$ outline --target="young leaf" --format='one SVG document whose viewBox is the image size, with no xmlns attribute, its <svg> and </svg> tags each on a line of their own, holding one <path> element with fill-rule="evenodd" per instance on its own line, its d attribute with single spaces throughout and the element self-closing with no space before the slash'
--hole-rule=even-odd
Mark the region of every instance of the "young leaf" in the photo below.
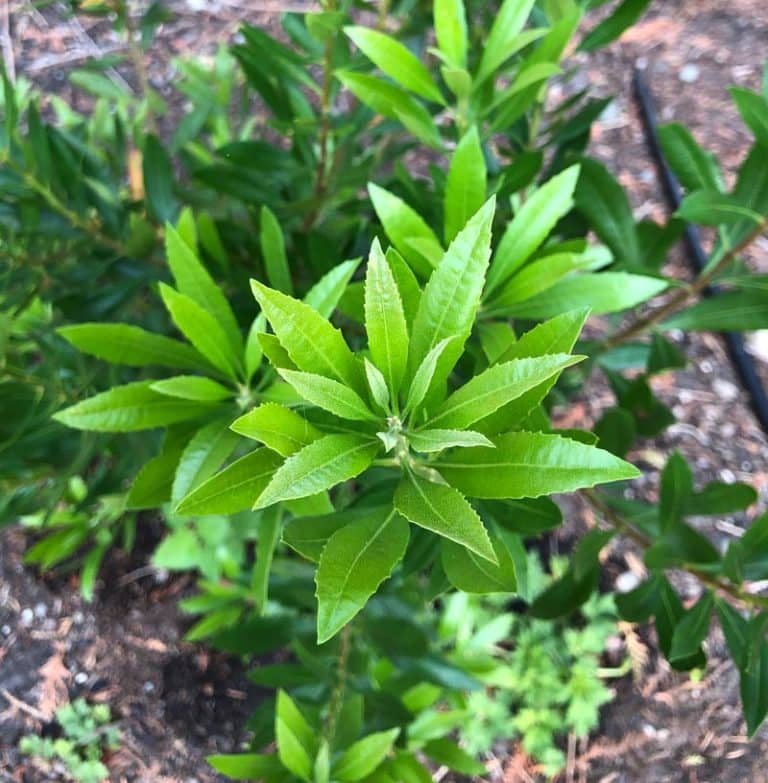
<svg viewBox="0 0 768 783">
<path fill-rule="evenodd" d="M 327 273 L 308 291 L 303 300 L 305 304 L 313 308 L 324 318 L 329 318 L 338 304 L 360 262 L 360 259 L 352 259 L 337 265 Z"/>
<path fill-rule="evenodd" d="M 204 377 L 183 375 L 154 382 L 151 387 L 155 391 L 167 396 L 190 400 L 195 400 L 205 402 L 214 402 L 221 401 L 234 396 L 234 392 L 216 381 Z"/>
<path fill-rule="evenodd" d="M 505 308 L 505 315 L 517 318 L 531 319 L 548 318 L 576 308 L 589 308 L 593 316 L 617 312 L 634 307 L 664 291 L 669 285 L 666 280 L 648 276 L 631 274 L 622 272 L 601 272 L 576 275 L 563 279 L 542 293 L 527 300 L 511 304 Z"/>
<path fill-rule="evenodd" d="M 210 404 L 195 402 L 169 397 L 152 390 L 153 381 L 141 381 L 117 387 L 84 400 L 55 414 L 53 418 L 67 426 L 77 429 L 104 432 L 124 432 L 151 429 L 202 416 L 211 410 Z"/>
<path fill-rule="evenodd" d="M 276 502 L 313 495 L 359 475 L 370 465 L 379 449 L 379 444 L 364 436 L 341 434 L 334 434 L 324 436 L 308 445 L 285 461 L 256 501 L 254 509 L 264 508 Z"/>
<path fill-rule="evenodd" d="M 624 0 L 621 4 L 602 22 L 595 27 L 582 41 L 579 47 L 581 51 L 590 52 L 602 47 L 619 37 L 622 33 L 637 22 L 650 4 L 651 0 Z"/>
<path fill-rule="evenodd" d="M 706 591 L 696 604 L 683 617 L 675 626 L 669 658 L 671 664 L 695 656 L 706 638 L 709 629 L 711 615 L 714 608 L 714 597 L 710 591 Z"/>
<path fill-rule="evenodd" d="M 292 519 L 285 527 L 283 531 L 283 542 L 307 559 L 313 562 L 319 562 L 323 551 L 330 538 L 341 529 L 370 515 L 378 516 L 379 512 L 388 510 L 381 507 L 363 507 L 317 516 L 309 516 Z"/>
<path fill-rule="evenodd" d="M 737 87 L 731 87 L 729 91 L 736 104 L 744 122 L 754 135 L 758 143 L 764 146 L 768 146 L 768 98 L 755 92 Z"/>
<path fill-rule="evenodd" d="M 597 246 L 584 253 L 557 253 L 543 257 L 528 264 L 510 279 L 495 298 L 489 310 L 499 310 L 503 312 L 511 305 L 533 297 L 549 289 L 563 278 L 578 270 L 595 268 L 596 260 L 603 265 L 611 262 L 611 253 L 601 246 Z"/>
<path fill-rule="evenodd" d="M 365 324 L 369 346 L 374 364 L 384 375 L 393 401 L 397 400 L 399 391 L 406 369 L 409 343 L 408 332 L 403 306 L 395 279 L 381 249 L 378 240 L 374 240 L 369 258 L 365 286 Z"/>
<path fill-rule="evenodd" d="M 190 346 L 173 339 L 146 331 L 138 327 L 125 324 L 85 323 L 58 328 L 58 333 L 80 351 L 115 364 L 140 367 L 154 365 L 169 367 L 174 369 L 210 371 L 211 366 L 206 359 Z"/>
<path fill-rule="evenodd" d="M 395 493 L 394 502 L 396 510 L 413 523 L 429 530 L 467 548 L 492 563 L 497 563 L 497 558 L 486 530 L 479 516 L 464 497 L 453 487 L 431 482 L 416 475 L 411 475 L 402 479 Z"/>
<path fill-rule="evenodd" d="M 261 512 L 258 527 L 258 534 L 256 556 L 251 582 L 254 603 L 259 610 L 260 614 L 264 614 L 268 598 L 269 577 L 275 548 L 280 538 L 283 514 L 281 507 L 272 507 Z"/>
<path fill-rule="evenodd" d="M 264 403 L 235 420 L 229 427 L 234 432 L 262 443 L 269 448 L 285 457 L 290 456 L 321 436 L 321 432 L 292 409 L 273 403 Z"/>
<path fill-rule="evenodd" d="M 446 182 L 444 208 L 445 218 L 445 241 L 450 243 L 471 218 L 483 205 L 486 195 L 486 181 L 487 173 L 485 160 L 476 125 L 472 126 L 461 139 L 452 157 Z"/>
<path fill-rule="evenodd" d="M 171 495 L 171 501 L 174 507 L 187 495 L 204 481 L 211 477 L 220 466 L 233 452 L 238 442 L 237 436 L 228 429 L 229 418 L 216 420 L 198 430 L 186 446 L 180 458 L 174 479 Z"/>
<path fill-rule="evenodd" d="M 128 510 L 158 508 L 170 499 L 174 476 L 181 454 L 181 448 L 164 448 L 162 453 L 145 463 L 134 480 L 125 502 Z"/>
<path fill-rule="evenodd" d="M 718 294 L 683 310 L 661 324 L 662 330 L 681 329 L 687 331 L 750 331 L 768 328 L 768 291 L 756 291 L 742 290 Z"/>
<path fill-rule="evenodd" d="M 642 258 L 633 213 L 626 194 L 618 182 L 602 164 L 590 159 L 583 159 L 581 163 L 581 173 L 575 195 L 575 201 L 578 209 L 587 219 L 598 236 L 611 250 L 618 261 L 625 263 L 631 268 L 640 268 Z"/>
<path fill-rule="evenodd" d="M 515 50 L 515 42 L 522 31 L 534 4 L 535 0 L 505 0 L 495 17 L 490 33 L 484 47 L 476 78 L 478 84 L 494 73 Z"/>
<path fill-rule="evenodd" d="M 378 114 L 388 118 L 398 120 L 415 136 L 427 146 L 436 149 L 441 149 L 442 141 L 439 132 L 429 112 L 414 98 L 409 93 L 395 85 L 372 76 L 351 71 L 337 70 L 336 76 L 352 94 Z"/>
<path fill-rule="evenodd" d="M 466 430 L 428 429 L 417 432 L 409 433 L 408 440 L 411 447 L 418 452 L 427 453 L 438 452 L 449 448 L 460 447 L 464 448 L 481 446 L 494 447 L 492 442 L 485 436 L 480 433 Z"/>
<path fill-rule="evenodd" d="M 535 192 L 523 205 L 507 228 L 496 250 L 488 275 L 486 290 L 486 299 L 496 289 L 500 287 L 531 256 L 550 234 L 557 222 L 572 209 L 574 203 L 573 194 L 580 175 L 580 166 L 573 166 L 553 178 Z"/>
<path fill-rule="evenodd" d="M 686 507 L 693 492 L 693 475 L 686 461 L 679 453 L 675 452 L 669 459 L 661 475 L 659 516 L 662 532 L 667 531 L 683 519 Z"/>
<path fill-rule="evenodd" d="M 318 744 L 316 735 L 293 700 L 282 690 L 278 691 L 275 720 L 275 733 L 277 744 L 278 755 L 285 768 L 306 782 L 311 781 L 312 769 L 312 761 L 317 750 Z"/>
<path fill-rule="evenodd" d="M 368 191 L 376 213 L 388 238 L 417 274 L 424 278 L 429 277 L 436 263 L 435 259 L 441 258 L 444 252 L 437 237 L 421 216 L 401 199 L 388 191 L 372 183 L 368 184 Z M 409 240 L 420 239 L 429 250 L 426 254 L 421 250 L 416 250 Z"/>
<path fill-rule="evenodd" d="M 230 755 L 216 755 L 208 756 L 206 760 L 214 769 L 233 780 L 244 781 L 251 781 L 257 779 L 261 779 L 268 783 L 275 781 L 282 780 L 285 770 L 277 756 L 273 755 L 243 754 L 232 754 Z"/>
<path fill-rule="evenodd" d="M 176 512 L 193 516 L 212 514 L 233 514 L 251 508 L 270 481 L 281 462 L 280 458 L 275 452 L 262 448 L 248 454 L 234 462 L 196 488 L 177 505 Z"/>
<path fill-rule="evenodd" d="M 371 734 L 356 742 L 346 750 L 339 760 L 332 767 L 332 779 L 345 783 L 352 783 L 363 780 L 373 773 L 391 751 L 400 729 L 396 728 Z"/>
<path fill-rule="evenodd" d="M 682 185 L 689 191 L 693 191 L 702 189 L 716 191 L 721 189 L 721 176 L 714 156 L 700 147 L 689 130 L 685 126 L 675 123 L 663 126 L 659 130 L 659 138 L 664 154 Z"/>
<path fill-rule="evenodd" d="M 515 593 L 517 586 L 515 569 L 513 560 L 503 541 L 499 539 L 492 539 L 492 544 L 499 564 L 491 563 L 460 545 L 447 541 L 442 542 L 442 565 L 449 582 L 457 589 L 465 592 L 485 594 L 501 592 L 506 593 Z"/>
<path fill-rule="evenodd" d="M 605 451 L 556 435 L 527 432 L 511 432 L 493 439 L 496 449 L 465 449 L 455 454 L 445 456 L 435 466 L 448 482 L 471 497 L 482 498 L 515 498 L 534 497 L 590 487 L 600 483 L 636 478 L 640 474 L 635 467 Z"/>
<path fill-rule="evenodd" d="M 448 62 L 455 67 L 462 68 L 466 67 L 468 40 L 466 14 L 463 0 L 434 0 L 434 25 L 436 38 L 440 51 Z"/>
<path fill-rule="evenodd" d="M 171 226 L 167 224 L 165 237 L 167 259 L 179 292 L 191 298 L 210 315 L 225 333 L 232 352 L 239 356 L 243 349 L 242 337 L 238 323 L 224 295 L 214 282 L 193 251 Z"/>
<path fill-rule="evenodd" d="M 174 289 L 160 282 L 160 292 L 165 305 L 177 327 L 200 353 L 205 356 L 221 373 L 235 380 L 241 367 L 241 357 L 231 347 L 222 328 L 212 315 L 191 298 L 174 290 Z"/>
<path fill-rule="evenodd" d="M 357 421 L 377 421 L 378 417 L 372 412 L 365 401 L 355 392 L 346 386 L 338 382 L 317 374 L 279 369 L 279 373 L 296 391 L 300 396 L 317 406 L 342 418 Z"/>
<path fill-rule="evenodd" d="M 272 287 L 289 295 L 293 295 L 293 287 L 286 255 L 284 236 L 278 220 L 272 211 L 265 205 L 261 207 L 260 220 L 260 240 L 261 250 L 264 261 L 267 279 Z"/>
<path fill-rule="evenodd" d="M 174 182 L 173 167 L 168 153 L 158 138 L 153 134 L 148 134 L 145 138 L 142 160 L 143 178 L 147 207 L 152 216 L 161 223 L 175 220 L 179 210 L 179 203 L 174 193 Z M 90 73 L 91 78 L 98 78 L 98 74 Z"/>
<path fill-rule="evenodd" d="M 476 316 L 490 255 L 491 225 L 496 201 L 492 197 L 453 241 L 425 286 L 413 326 L 408 365 L 413 373 L 434 347 L 448 337 L 456 338 L 443 351 L 436 368 L 433 383 L 442 383 L 462 353 Z"/>
<path fill-rule="evenodd" d="M 422 292 L 415 275 L 405 260 L 394 247 L 388 247 L 385 258 L 395 280 L 402 305 L 409 332 L 418 307 Z M 439 254 L 442 255 L 442 249 Z"/>
<path fill-rule="evenodd" d="M 382 412 L 388 412 L 390 407 L 390 395 L 386 380 L 381 372 L 366 358 L 364 358 L 364 365 L 366 376 L 372 399 Z"/>
<path fill-rule="evenodd" d="M 360 611 L 404 555 L 409 540 L 409 527 L 407 522 L 393 511 L 384 509 L 353 522 L 334 533 L 328 541 L 321 555 L 316 575 L 318 606 L 317 628 L 319 645 L 329 640 Z"/>
<path fill-rule="evenodd" d="M 263 349 L 259 338 L 261 334 L 265 333 L 266 327 L 266 319 L 262 312 L 254 319 L 247 335 L 245 347 L 245 381 L 249 384 L 261 364 L 263 356 Z"/>
<path fill-rule="evenodd" d="M 516 359 L 509 362 L 495 365 L 473 378 L 448 398 L 435 412 L 429 422 L 429 427 L 465 429 L 532 389 L 569 366 L 581 361 L 583 357 L 563 354 L 553 354 L 534 358 Z"/>
<path fill-rule="evenodd" d="M 251 282 L 253 291 L 281 344 L 299 369 L 320 374 L 360 391 L 364 388 L 360 368 L 339 330 L 335 328 L 313 308 L 286 295 L 268 288 L 255 280 Z"/>
<path fill-rule="evenodd" d="M 438 362 L 444 351 L 454 338 L 447 337 L 430 350 L 414 374 L 408 393 L 405 406 L 403 410 L 403 415 L 416 411 L 423 401 L 432 382 Z"/>
<path fill-rule="evenodd" d="M 740 203 L 738 199 L 733 196 L 724 193 L 700 190 L 686 196 L 674 216 L 687 222 L 716 227 L 726 225 L 738 225 L 746 220 L 756 226 L 762 222 L 763 218 L 760 213 Z"/>
<path fill-rule="evenodd" d="M 360 26 L 344 27 L 344 32 L 369 59 L 389 77 L 406 89 L 430 101 L 444 105 L 445 101 L 427 69 L 410 50 L 397 40 L 381 32 Z"/>
</svg>

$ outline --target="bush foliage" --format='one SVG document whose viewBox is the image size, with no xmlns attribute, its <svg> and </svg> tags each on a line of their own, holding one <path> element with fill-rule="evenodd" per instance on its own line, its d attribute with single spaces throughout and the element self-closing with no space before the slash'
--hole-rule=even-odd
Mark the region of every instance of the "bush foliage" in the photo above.
<svg viewBox="0 0 768 783">
<path fill-rule="evenodd" d="M 80 567 L 83 593 L 92 598 L 101 564 L 112 546 L 131 547 L 144 510 L 161 510 L 168 533 L 152 557 L 157 567 L 198 572 L 197 592 L 181 608 L 199 618 L 187 636 L 250 660 L 287 647 L 289 662 L 255 667 L 251 679 L 277 693 L 255 712 L 248 752 L 211 758 L 214 767 L 233 778 L 272 781 L 427 781 L 429 761 L 469 776 L 483 773 L 475 757 L 497 740 L 516 736 L 551 776 L 564 764 L 558 737 L 587 735 L 609 697 L 599 660 L 617 615 L 632 624 L 653 621 L 661 650 L 675 670 L 701 669 L 710 622 L 719 620 L 738 670 L 748 733 L 754 735 L 768 712 L 768 601 L 750 588 L 768 577 L 768 514 L 760 517 L 722 553 L 689 520 L 693 516 L 726 514 L 751 507 L 757 494 L 747 485 L 714 483 L 697 489 L 685 459 L 673 453 L 661 473 L 658 503 L 629 500 L 632 448 L 673 424 L 675 415 L 652 393 L 651 378 L 687 364 L 673 331 L 742 331 L 768 327 L 767 287 L 742 258 L 768 224 L 768 75 L 762 93 L 734 87 L 732 100 L 754 139 L 729 191 L 716 159 L 680 124 L 662 128 L 662 146 L 687 195 L 667 224 L 635 220 L 626 194 L 605 166 L 588 156 L 589 128 L 609 103 L 584 91 L 555 100 L 548 86 L 573 68 L 566 54 L 606 46 L 639 18 L 649 1 L 513 0 L 464 6 L 462 0 L 382 2 L 378 19 L 363 1 L 326 0 L 320 13 L 283 14 L 279 36 L 245 25 L 237 43 L 206 62 L 179 62 L 174 92 L 188 99 L 181 117 L 173 114 L 147 81 L 144 54 L 168 12 L 156 1 L 138 18 L 123 0 L 75 3 L 79 12 L 114 15 L 141 90 L 133 96 L 107 76 L 115 60 L 94 61 L 69 76 L 92 100 L 85 114 L 4 75 L 0 160 L 2 402 L 6 415 L 0 427 L 1 523 L 22 522 L 36 538 L 26 558 L 46 569 L 64 563 Z M 577 492 L 599 520 L 546 580 L 532 551 L 564 522 L 554 495 Z M 615 536 L 627 536 L 643 550 L 648 579 L 626 594 L 599 596 L 600 556 Z M 709 264 L 690 285 L 667 276 L 663 261 L 688 224 L 715 228 Z M 558 429 L 552 406 L 565 410 L 599 372 L 609 380 L 615 401 L 590 432 Z M 702 598 L 687 608 L 668 577 L 679 569 L 702 580 Z M 582 337 L 584 323 L 598 316 L 604 338 Z M 588 11 L 610 5 L 596 25 Z"/>
</svg>

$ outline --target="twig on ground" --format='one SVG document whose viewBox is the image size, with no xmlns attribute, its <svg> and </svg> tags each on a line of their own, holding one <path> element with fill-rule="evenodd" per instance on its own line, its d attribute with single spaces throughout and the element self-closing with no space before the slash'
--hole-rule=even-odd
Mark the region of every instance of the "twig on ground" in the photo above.
<svg viewBox="0 0 768 783">
<path fill-rule="evenodd" d="M 48 717 L 38 710 L 15 696 L 5 689 L 0 689 L 0 695 L 14 708 L 29 715 L 37 720 L 44 722 L 48 722 Z"/>
</svg>

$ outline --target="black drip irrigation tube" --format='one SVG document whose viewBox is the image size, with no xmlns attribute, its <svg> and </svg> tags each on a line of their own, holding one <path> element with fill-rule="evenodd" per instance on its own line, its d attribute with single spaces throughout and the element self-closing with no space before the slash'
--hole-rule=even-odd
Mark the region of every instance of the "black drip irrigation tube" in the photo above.
<svg viewBox="0 0 768 783">
<path fill-rule="evenodd" d="M 635 69 L 633 80 L 634 92 L 640 110 L 643 126 L 644 136 L 657 168 L 671 212 L 676 212 L 682 201 L 682 190 L 678 181 L 666 160 L 659 141 L 657 116 L 652 96 L 640 70 Z M 756 371 L 752 357 L 745 351 L 744 342 L 740 334 L 729 332 L 722 334 L 733 367 L 742 385 L 748 393 L 751 407 L 763 431 L 768 435 L 768 395 Z M 695 226 L 687 225 L 684 234 L 684 239 L 688 255 L 697 273 L 701 273 L 709 260 L 702 247 L 699 233 Z M 717 288 L 709 287 L 704 292 L 704 296 L 711 296 L 717 293 Z"/>
</svg>

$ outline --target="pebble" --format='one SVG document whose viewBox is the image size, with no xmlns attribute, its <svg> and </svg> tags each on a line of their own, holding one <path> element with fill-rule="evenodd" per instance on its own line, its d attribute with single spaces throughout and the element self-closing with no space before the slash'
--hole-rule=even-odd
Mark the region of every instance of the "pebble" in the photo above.
<svg viewBox="0 0 768 783">
<path fill-rule="evenodd" d="M 719 471 L 719 476 L 721 480 L 727 483 L 733 483 L 736 481 L 736 477 L 734 473 L 729 468 L 725 468 Z"/>
<path fill-rule="evenodd" d="M 616 578 L 616 588 L 619 593 L 628 593 L 640 585 L 640 579 L 633 571 L 625 571 Z"/>
<path fill-rule="evenodd" d="M 736 400 L 739 396 L 739 390 L 737 386 L 731 382 L 724 379 L 719 378 L 714 380 L 712 386 L 714 391 L 722 401 L 729 402 Z"/>
<path fill-rule="evenodd" d="M 721 430 L 723 437 L 728 438 L 733 437 L 736 433 L 737 429 L 736 425 L 730 422 L 723 423 L 722 430 Z"/>
<path fill-rule="evenodd" d="M 34 608 L 34 614 L 36 618 L 40 619 L 44 619 L 47 615 L 48 611 L 48 607 L 44 603 L 40 602 L 40 603 L 36 604 Z"/>
<path fill-rule="evenodd" d="M 143 688 L 144 692 L 148 694 L 154 692 L 155 688 L 154 682 L 148 681 L 144 683 Z"/>
<path fill-rule="evenodd" d="M 679 75 L 680 80 L 686 83 L 693 83 L 698 81 L 701 72 L 699 67 L 692 63 L 687 64 L 680 70 Z"/>
<path fill-rule="evenodd" d="M 0 632 L 6 637 L 10 636 L 12 632 L 12 628 L 8 625 L 4 625 L 0 628 Z"/>
<path fill-rule="evenodd" d="M 86 683 L 88 679 L 87 673 L 83 672 L 77 672 L 74 678 L 74 682 L 78 685 L 82 685 Z"/>
<path fill-rule="evenodd" d="M 83 612 L 77 609 L 72 616 L 72 620 L 75 625 L 79 625 L 82 624 L 85 618 Z"/>
<path fill-rule="evenodd" d="M 26 608 L 21 611 L 20 616 L 20 625 L 27 627 L 31 625 L 34 619 L 34 614 L 33 610 L 29 608 Z"/>
<path fill-rule="evenodd" d="M 706 374 L 713 373 L 714 367 L 711 361 L 705 359 L 700 362 L 699 367 L 701 371 Z"/>
</svg>

